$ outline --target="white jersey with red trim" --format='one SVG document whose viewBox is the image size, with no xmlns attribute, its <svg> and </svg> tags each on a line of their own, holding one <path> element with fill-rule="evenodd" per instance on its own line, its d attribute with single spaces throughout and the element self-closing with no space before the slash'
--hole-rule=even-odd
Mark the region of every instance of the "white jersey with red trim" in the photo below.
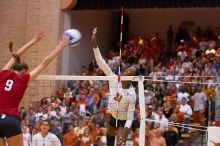
<svg viewBox="0 0 220 146">
<path fill-rule="evenodd" d="M 109 99 L 109 110 L 112 116 L 117 119 L 120 120 L 126 120 L 125 127 L 126 127 L 130 128 L 134 117 L 134 113 L 136 100 L 136 95 L 135 90 L 132 85 L 131 87 L 127 89 L 123 89 L 122 86 L 121 82 L 118 82 L 117 78 L 116 80 L 110 80 L 109 83 L 110 94 Z M 99 66 L 107 76 L 116 76 L 112 71 L 110 67 L 107 64 L 104 59 L 103 59 L 99 50 L 99 48 L 93 48 L 96 61 Z M 122 96 L 119 102 L 115 100 L 117 94 L 118 92 L 120 96 Z M 118 108 L 117 106 L 118 103 Z"/>
</svg>

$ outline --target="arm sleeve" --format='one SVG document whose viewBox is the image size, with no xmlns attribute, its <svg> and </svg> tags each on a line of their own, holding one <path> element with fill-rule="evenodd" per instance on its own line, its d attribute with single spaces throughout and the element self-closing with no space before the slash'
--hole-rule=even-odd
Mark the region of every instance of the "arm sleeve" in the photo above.
<svg viewBox="0 0 220 146">
<path fill-rule="evenodd" d="M 131 98 L 130 98 L 127 112 L 127 119 L 125 125 L 125 127 L 130 128 L 132 124 L 134 116 L 135 105 L 136 99 L 136 95 L 132 95 L 134 96 Z"/>
<path fill-rule="evenodd" d="M 104 59 L 103 59 L 98 47 L 97 48 L 93 48 L 95 58 L 98 65 L 107 76 L 110 76 L 115 74 L 111 71 L 111 69 L 107 64 Z"/>
</svg>

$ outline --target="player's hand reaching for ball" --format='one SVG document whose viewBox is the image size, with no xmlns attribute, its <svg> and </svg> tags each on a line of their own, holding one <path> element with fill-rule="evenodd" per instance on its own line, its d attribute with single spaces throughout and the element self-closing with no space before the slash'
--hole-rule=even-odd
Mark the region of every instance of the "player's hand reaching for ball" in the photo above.
<svg viewBox="0 0 220 146">
<path fill-rule="evenodd" d="M 68 44 L 69 40 L 67 36 L 64 36 L 62 40 L 59 42 L 58 46 L 61 48 L 63 48 Z"/>
</svg>

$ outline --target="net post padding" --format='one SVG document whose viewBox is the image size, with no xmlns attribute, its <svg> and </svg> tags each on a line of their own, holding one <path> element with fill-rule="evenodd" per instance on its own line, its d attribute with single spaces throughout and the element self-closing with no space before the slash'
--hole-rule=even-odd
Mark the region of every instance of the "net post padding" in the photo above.
<svg viewBox="0 0 220 146">
<path fill-rule="evenodd" d="M 220 86 L 219 86 L 215 88 L 217 89 L 216 90 L 215 93 L 216 91 L 216 95 L 215 98 L 216 96 L 215 101 L 215 105 L 216 103 L 215 110 L 215 119 L 216 121 L 220 121 Z"/>
<path fill-rule="evenodd" d="M 139 93 L 138 91 L 139 97 L 139 101 L 140 113 L 141 119 L 140 126 L 139 141 L 139 146 L 145 146 L 145 124 L 146 126 L 145 121 L 145 105 L 144 90 L 144 77 L 139 77 L 138 83 L 138 87 Z"/>
</svg>

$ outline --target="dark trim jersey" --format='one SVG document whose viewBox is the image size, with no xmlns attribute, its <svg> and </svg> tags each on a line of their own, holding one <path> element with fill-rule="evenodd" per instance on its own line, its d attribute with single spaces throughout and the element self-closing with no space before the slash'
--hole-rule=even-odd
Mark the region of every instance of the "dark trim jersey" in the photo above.
<svg viewBox="0 0 220 146">
<path fill-rule="evenodd" d="M 1 72 L 0 70 L 0 114 L 4 114 L 9 115 L 19 116 L 18 108 L 21 100 L 22 99 L 26 89 L 27 88 L 30 77 L 30 74 L 22 73 L 23 74 L 18 74 L 13 71 L 6 70 L 2 70 Z"/>
</svg>

